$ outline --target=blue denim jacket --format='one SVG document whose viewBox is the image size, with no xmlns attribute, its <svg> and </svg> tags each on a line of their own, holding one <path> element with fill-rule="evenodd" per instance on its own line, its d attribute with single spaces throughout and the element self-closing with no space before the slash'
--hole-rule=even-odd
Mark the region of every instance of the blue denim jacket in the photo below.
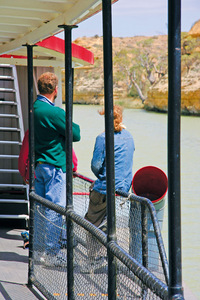
<svg viewBox="0 0 200 300">
<path fill-rule="evenodd" d="M 126 129 L 122 129 L 122 132 L 114 132 L 114 142 L 115 164 L 115 190 L 121 190 L 125 192 L 128 192 L 130 188 L 132 179 L 133 155 L 135 148 L 134 141 L 132 136 Z M 106 194 L 106 172 L 105 149 L 105 131 L 103 133 L 97 136 L 93 153 L 93 157 L 91 163 L 91 168 L 93 172 L 98 179 L 95 182 L 93 189 L 99 192 L 99 193 Z"/>
</svg>

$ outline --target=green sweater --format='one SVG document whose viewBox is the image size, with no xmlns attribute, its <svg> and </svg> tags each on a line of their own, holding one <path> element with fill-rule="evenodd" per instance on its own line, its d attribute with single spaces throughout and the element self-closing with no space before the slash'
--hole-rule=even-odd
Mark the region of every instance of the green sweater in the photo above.
<svg viewBox="0 0 200 300">
<path fill-rule="evenodd" d="M 66 172 L 66 163 L 65 140 L 65 111 L 62 109 L 40 100 L 36 100 L 34 104 L 34 118 L 35 140 L 35 163 L 40 161 L 49 164 L 53 165 L 57 168 L 62 168 L 63 172 Z M 73 142 L 76 142 L 80 140 L 80 128 L 78 124 L 72 123 L 73 138 Z"/>
</svg>

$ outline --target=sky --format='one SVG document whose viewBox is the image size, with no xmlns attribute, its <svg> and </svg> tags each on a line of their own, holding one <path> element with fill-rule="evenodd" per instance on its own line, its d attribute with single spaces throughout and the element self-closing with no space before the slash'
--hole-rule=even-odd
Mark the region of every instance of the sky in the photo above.
<svg viewBox="0 0 200 300">
<path fill-rule="evenodd" d="M 167 34 L 167 0 L 120 0 L 112 5 L 112 31 L 113 37 L 119 37 L 144 36 L 164 35 Z M 181 0 L 181 11 L 182 15 L 181 20 L 181 32 L 185 31 L 188 32 L 196 21 L 200 19 L 200 0 Z M 102 37 L 102 13 L 99 13 L 84 21 L 78 25 L 78 28 L 72 30 L 72 40 L 75 40 L 76 38 L 85 36 L 90 37 L 97 35 Z M 59 34 L 59 37 L 63 37 L 63 34 Z"/>
</svg>

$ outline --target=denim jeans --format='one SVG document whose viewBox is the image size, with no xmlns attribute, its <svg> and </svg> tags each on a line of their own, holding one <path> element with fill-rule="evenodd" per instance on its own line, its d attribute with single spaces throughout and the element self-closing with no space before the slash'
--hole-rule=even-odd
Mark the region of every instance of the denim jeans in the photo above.
<svg viewBox="0 0 200 300">
<path fill-rule="evenodd" d="M 47 164 L 40 164 L 38 163 L 36 167 L 35 173 L 36 177 L 35 184 L 35 190 L 37 194 L 50 201 L 58 205 L 65 207 L 66 205 L 66 173 L 63 173 L 62 169 L 56 169 L 53 165 Z M 35 238 L 35 244 L 37 249 L 38 237 L 42 235 L 43 236 L 45 252 L 55 254 L 60 250 L 60 245 L 59 240 L 61 239 L 62 231 L 62 217 L 63 216 L 50 209 L 46 208 L 42 214 L 44 214 L 44 219 L 43 217 L 39 223 L 42 225 L 38 225 L 39 215 L 35 220 L 35 229 L 36 233 Z M 41 207 L 39 204 L 39 210 Z"/>
</svg>

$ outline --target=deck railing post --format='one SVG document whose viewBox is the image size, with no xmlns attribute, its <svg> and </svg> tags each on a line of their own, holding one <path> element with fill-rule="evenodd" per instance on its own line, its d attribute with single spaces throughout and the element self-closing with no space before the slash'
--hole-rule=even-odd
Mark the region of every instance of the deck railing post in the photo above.
<svg viewBox="0 0 200 300">
<path fill-rule="evenodd" d="M 148 259 L 149 261 L 148 252 L 148 210 L 146 205 L 141 204 L 141 216 L 142 234 L 142 264 L 147 270 L 148 268 Z M 144 284 L 142 290 L 142 299 L 146 299 L 147 295 L 147 289 Z"/>
<path fill-rule="evenodd" d="M 105 120 L 105 127 L 106 149 L 106 158 L 107 198 L 107 211 L 108 233 L 108 238 L 107 236 L 108 243 L 116 240 L 116 227 L 115 204 L 115 178 L 114 155 L 114 135 L 113 112 L 113 76 L 112 53 L 112 31 L 111 8 L 111 0 L 103 0 L 102 2 L 103 6 L 102 10 L 103 14 L 103 46 L 104 68 L 104 86 Z M 116 299 L 116 261 L 114 256 L 108 251 L 108 299 Z"/>
<path fill-rule="evenodd" d="M 149 261 L 148 252 L 148 217 L 147 212 L 148 214 L 147 207 L 143 205 L 141 205 L 141 213 L 142 237 L 142 263 L 144 267 L 148 269 L 148 259 Z"/>
<path fill-rule="evenodd" d="M 36 45 L 26 45 L 27 47 L 27 57 L 28 77 L 28 101 L 29 121 L 29 160 L 30 164 L 29 175 L 29 188 L 30 192 L 34 191 L 35 190 L 34 185 L 35 175 L 34 177 L 35 171 L 35 160 L 34 141 L 34 120 L 33 93 L 33 47 Z"/>
<path fill-rule="evenodd" d="M 34 186 L 34 182 L 35 176 L 34 178 L 35 168 L 35 161 L 34 140 L 34 127 L 33 94 L 33 49 L 34 45 L 27 45 L 29 44 L 25 45 L 27 48 L 27 62 L 28 84 L 28 103 L 29 125 L 29 161 L 30 165 L 29 170 L 29 193 L 35 190 Z M 30 201 L 29 227 L 29 263 L 28 280 L 28 284 L 31 285 L 31 277 L 33 273 L 33 265 L 32 261 L 33 249 L 33 244 L 32 240 L 33 236 L 33 219 L 34 215 L 33 214 L 33 210 L 34 206 L 33 201 Z"/>
<path fill-rule="evenodd" d="M 168 176 L 169 180 L 168 197 L 168 213 L 169 217 L 168 221 L 169 235 L 169 299 L 183 299 L 181 253 L 181 211 L 180 188 L 180 120 L 181 98 L 181 0 L 168 0 L 168 82 L 169 86 L 168 99 Z"/>
<path fill-rule="evenodd" d="M 72 158 L 72 147 L 73 137 L 72 132 L 73 100 L 73 82 L 72 59 L 72 49 L 71 45 L 72 37 L 71 38 L 72 33 L 72 29 L 78 27 L 75 25 L 60 25 L 57 27 L 64 28 L 65 42 L 65 100 L 66 122 L 66 203 L 66 207 L 67 211 L 73 209 L 73 199 L 72 197 L 73 187 Z M 73 242 L 73 221 L 69 218 L 67 218 L 67 271 L 68 293 L 68 298 L 71 300 L 75 299 L 74 292 L 74 274 L 73 270 L 74 268 L 74 264 L 73 257 L 74 259 Z"/>
</svg>

